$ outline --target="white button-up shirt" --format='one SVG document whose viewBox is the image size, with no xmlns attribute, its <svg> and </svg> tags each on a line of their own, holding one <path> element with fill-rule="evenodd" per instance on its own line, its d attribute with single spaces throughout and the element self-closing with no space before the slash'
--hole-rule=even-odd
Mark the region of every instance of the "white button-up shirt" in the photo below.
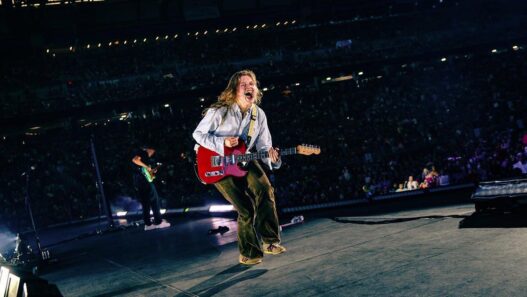
<svg viewBox="0 0 527 297">
<path fill-rule="evenodd" d="M 202 119 L 193 133 L 193 137 L 198 144 L 223 156 L 224 154 L 224 143 L 226 137 L 238 137 L 242 135 L 244 130 L 248 127 L 251 119 L 250 112 L 250 108 L 244 118 L 238 104 L 232 104 L 229 108 L 225 107 L 217 108 L 210 108 Z M 266 115 L 262 109 L 257 106 L 258 111 L 256 120 L 254 124 L 254 131 L 250 142 L 247 146 L 247 151 L 254 147 L 258 151 L 268 151 L 272 146 L 272 138 L 268 128 Z M 261 160 L 272 169 L 278 169 L 281 165 L 281 160 L 272 164 L 269 158 Z"/>
</svg>

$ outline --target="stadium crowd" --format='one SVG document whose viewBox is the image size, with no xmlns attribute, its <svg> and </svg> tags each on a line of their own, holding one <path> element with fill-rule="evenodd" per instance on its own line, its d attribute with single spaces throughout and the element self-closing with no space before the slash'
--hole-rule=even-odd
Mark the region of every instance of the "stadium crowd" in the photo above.
<svg viewBox="0 0 527 297">
<path fill-rule="evenodd" d="M 2 67 L 0 83 L 3 118 L 51 112 L 64 112 L 64 119 L 59 126 L 37 128 L 4 135 L 0 140 L 3 169 L 0 173 L 0 218 L 13 230 L 22 230 L 29 225 L 24 199 L 27 187 L 38 226 L 85 219 L 102 214 L 91 149 L 94 143 L 106 194 L 115 209 L 124 208 L 135 196 L 131 183 L 131 155 L 133 150 L 146 143 L 154 145 L 160 162 L 164 164 L 158 180 L 163 206 L 170 208 L 204 205 L 221 199 L 213 188 L 201 185 L 194 176 L 192 131 L 200 120 L 202 109 L 214 102 L 232 72 L 248 67 L 256 72 L 265 90 L 262 106 L 266 112 L 275 145 L 283 148 L 305 143 L 319 145 L 322 151 L 320 156 L 284 158 L 283 169 L 270 173 L 280 208 L 366 197 L 411 189 L 520 176 L 527 174 L 527 131 L 524 120 L 527 109 L 525 83 L 527 54 L 522 43 L 492 50 L 486 46 L 476 46 L 496 39 L 500 32 L 511 27 L 512 20 L 497 20 L 484 36 L 476 37 L 480 22 L 442 28 L 443 18 L 428 19 L 426 15 L 417 16 L 423 21 L 421 27 L 406 31 L 404 23 L 416 23 L 415 16 L 399 16 L 382 20 L 345 21 L 312 26 L 298 24 L 278 30 L 262 29 L 256 34 L 241 31 L 215 36 L 179 37 L 180 43 L 151 40 L 142 45 L 125 47 L 120 45 L 98 49 L 79 49 L 66 54 L 51 53 L 13 62 Z M 67 117 L 68 111 L 88 106 L 129 100 L 145 102 L 139 107 L 126 107 L 82 118 Z M 207 96 L 178 96 L 180 90 L 206 89 Z M 221 45 L 235 44 L 242 37 L 258 51 Z M 337 42 L 348 40 L 353 35 L 352 43 L 336 48 Z M 150 99 L 157 97 L 172 98 L 163 102 Z"/>
<path fill-rule="evenodd" d="M 272 78 L 324 71 L 337 65 L 341 68 L 352 67 L 360 63 L 384 62 L 388 60 L 434 53 L 440 48 L 444 52 L 486 43 L 497 40 L 506 40 L 522 36 L 526 20 L 513 17 L 496 19 L 489 17 L 458 19 L 451 10 L 445 9 L 431 12 L 389 14 L 381 17 L 367 17 L 318 22 L 303 22 L 289 19 L 287 25 L 265 24 L 250 25 L 248 29 L 242 26 L 226 28 L 217 33 L 213 28 L 199 30 L 167 35 L 137 36 L 122 40 L 77 42 L 76 44 L 47 49 L 31 55 L 16 56 L 6 60 L 0 68 L 0 106 L 1 118 L 55 111 L 66 112 L 71 109 L 111 102 L 138 100 L 153 96 L 168 97 L 175 92 L 222 85 L 225 77 L 241 68 L 251 68 L 268 80 Z M 240 42 L 252 46 L 239 46 Z M 419 22 L 418 28 L 411 25 Z"/>
<path fill-rule="evenodd" d="M 431 187 L 446 183 L 453 184 L 525 175 L 527 163 L 526 155 L 527 139 L 523 116 L 526 110 L 524 81 L 527 75 L 525 68 L 526 55 L 523 49 L 502 51 L 504 52 L 450 57 L 444 62 L 436 59 L 416 62 L 408 65 L 386 65 L 346 81 L 323 80 L 297 85 L 277 86 L 265 92 L 263 103 L 276 146 L 285 147 L 306 143 L 321 145 L 322 154 L 315 157 L 296 156 L 285 159 L 283 168 L 271 174 L 280 207 L 303 205 L 383 194 L 410 187 Z M 194 176 L 191 134 L 203 108 L 215 100 L 212 94 L 205 98 L 182 98 L 166 106 L 162 105 L 136 110 L 121 117 L 87 122 L 72 122 L 63 127 L 45 130 L 35 130 L 35 135 L 10 135 L 3 138 L 2 152 L 4 168 L 2 172 L 2 217 L 15 226 L 27 225 L 24 205 L 26 172 L 30 173 L 30 196 L 40 225 L 82 219 L 99 214 L 99 204 L 89 140 L 94 141 L 107 195 L 114 206 L 135 195 L 130 184 L 131 151 L 145 142 L 154 142 L 161 162 L 166 165 L 159 180 L 164 207 L 185 207 L 204 204 L 219 198 L 214 190 L 199 183 Z M 406 182 L 410 175 L 418 183 Z"/>
</svg>

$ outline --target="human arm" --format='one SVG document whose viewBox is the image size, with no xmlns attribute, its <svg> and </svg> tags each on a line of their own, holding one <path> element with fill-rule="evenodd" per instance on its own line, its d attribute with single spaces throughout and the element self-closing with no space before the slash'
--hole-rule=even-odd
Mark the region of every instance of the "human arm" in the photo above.
<svg viewBox="0 0 527 297">
<path fill-rule="evenodd" d="M 255 147 L 257 151 L 265 151 L 269 153 L 269 158 L 262 159 L 262 162 L 272 169 L 280 169 L 282 162 L 279 153 L 278 149 L 273 148 L 272 143 L 272 138 L 268 127 L 267 120 L 265 113 L 260 109 L 258 114 L 259 126 L 260 127 L 258 135 L 255 142 Z"/>
<path fill-rule="evenodd" d="M 233 145 L 231 144 L 238 141 L 231 138 L 216 136 L 211 132 L 214 131 L 220 126 L 222 119 L 222 109 L 210 108 L 207 112 L 194 131 L 192 135 L 195 141 L 200 145 L 221 155 L 224 155 L 224 145 L 228 144 Z"/>
</svg>

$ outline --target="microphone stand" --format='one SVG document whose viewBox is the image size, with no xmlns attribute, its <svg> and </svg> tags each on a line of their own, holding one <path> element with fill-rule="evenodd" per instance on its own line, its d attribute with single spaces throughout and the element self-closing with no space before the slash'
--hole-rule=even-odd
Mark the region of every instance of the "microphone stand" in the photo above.
<svg viewBox="0 0 527 297">
<path fill-rule="evenodd" d="M 99 203 L 104 209 L 106 213 L 106 216 L 109 229 L 114 229 L 114 224 L 112 214 L 108 202 L 106 198 L 102 180 L 101 176 L 98 162 L 96 152 L 94 141 L 94 137 L 93 134 L 90 140 L 90 145 L 92 157 L 93 164 L 95 168 L 96 175 L 97 181 L 96 179 L 96 184 L 99 191 L 100 197 Z M 102 233 L 102 230 L 98 230 L 98 233 Z M 101 216 L 99 215 L 99 221 Z M 100 206 L 99 209 L 100 211 Z"/>
<path fill-rule="evenodd" d="M 24 241 L 19 234 L 17 234 L 15 251 L 14 252 L 14 256 L 11 260 L 11 263 L 16 264 L 14 265 L 32 266 L 31 271 L 35 276 L 38 273 L 39 269 L 38 263 L 34 263 L 39 260 L 47 261 L 51 259 L 51 254 L 48 249 L 42 248 L 38 231 L 37 230 L 33 214 L 31 205 L 30 192 L 30 177 L 31 171 L 35 169 L 33 166 L 30 166 L 26 172 L 22 173 L 23 177 L 25 174 L 25 204 L 30 218 L 31 224 L 34 234 L 37 247 L 40 257 L 38 260 L 36 260 L 30 245 L 25 246 L 25 242 Z"/>
<path fill-rule="evenodd" d="M 38 250 L 40 254 L 42 254 L 42 250 L 40 241 L 38 233 L 36 227 L 32 211 L 30 198 L 29 191 L 30 171 L 31 173 L 32 168 L 30 167 L 26 172 L 25 177 L 26 175 L 25 203 L 28 211 L 32 226 L 34 232 Z"/>
</svg>

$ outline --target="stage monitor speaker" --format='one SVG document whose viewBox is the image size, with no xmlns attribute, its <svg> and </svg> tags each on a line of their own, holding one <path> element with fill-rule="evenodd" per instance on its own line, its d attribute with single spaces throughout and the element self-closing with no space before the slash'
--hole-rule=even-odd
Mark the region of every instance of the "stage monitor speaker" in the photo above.
<svg viewBox="0 0 527 297">
<path fill-rule="evenodd" d="M 0 296 L 3 297 L 6 295 L 8 282 L 9 274 L 10 274 L 8 269 L 5 267 L 1 267 L 0 272 Z"/>
<path fill-rule="evenodd" d="M 20 285 L 20 277 L 17 276 L 11 273 L 10 273 L 8 278 L 7 287 L 7 297 L 17 297 L 22 296 L 22 288 Z"/>
<path fill-rule="evenodd" d="M 521 209 L 519 208 L 527 205 L 527 179 L 515 179 L 511 180 L 499 180 L 480 183 L 473 194 L 471 198 L 475 205 L 477 212 L 490 209 L 501 210 Z"/>
<path fill-rule="evenodd" d="M 12 267 L 1 267 L 0 273 L 0 297 L 61 297 L 63 296 L 58 289 L 56 285 L 50 284 L 45 280 L 32 275 L 31 273 L 20 271 Z"/>
</svg>

